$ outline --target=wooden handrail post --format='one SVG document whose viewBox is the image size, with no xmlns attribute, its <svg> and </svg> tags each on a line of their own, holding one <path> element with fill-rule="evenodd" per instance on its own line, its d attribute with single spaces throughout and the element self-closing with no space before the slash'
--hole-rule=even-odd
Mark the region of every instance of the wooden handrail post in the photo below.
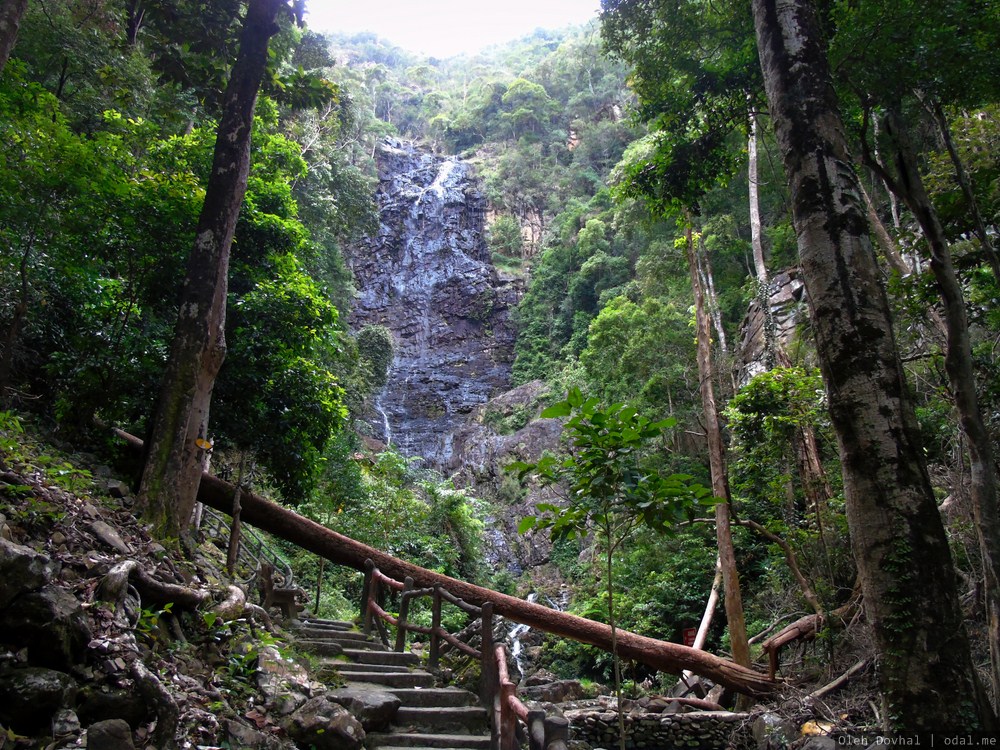
<svg viewBox="0 0 1000 750">
<path fill-rule="evenodd" d="M 499 675 L 497 663 L 497 656 L 493 641 L 493 602 L 484 602 L 481 609 L 481 672 L 480 695 L 483 706 L 491 706 L 499 681 Z"/>
<path fill-rule="evenodd" d="M 377 595 L 378 581 L 374 574 L 376 569 L 375 564 L 370 558 L 365 561 L 365 574 L 362 595 L 361 609 L 362 619 L 362 630 L 366 635 L 370 635 L 372 628 L 372 613 L 369 607 L 369 602 L 373 600 Z"/>
<path fill-rule="evenodd" d="M 395 646 L 395 651 L 399 652 L 403 652 L 405 648 L 406 636 L 406 624 L 408 613 L 410 598 L 405 594 L 414 588 L 414 583 L 413 578 L 409 576 L 405 578 L 404 584 L 400 598 L 400 606 L 397 624 L 397 632 Z"/>
<path fill-rule="evenodd" d="M 544 719 L 545 750 L 566 750 L 569 738 L 569 722 L 565 717 L 549 716 Z"/>
<path fill-rule="evenodd" d="M 516 735 L 517 727 L 517 719 L 513 709 L 512 702 L 516 693 L 516 686 L 508 681 L 499 685 L 499 699 L 501 707 L 499 733 L 499 750 L 517 750 L 518 744 Z"/>
<path fill-rule="evenodd" d="M 440 655 L 440 636 L 442 605 L 442 599 L 439 585 L 435 585 L 432 601 L 432 619 L 430 639 L 430 651 L 429 666 L 432 668 L 437 668 Z"/>
</svg>

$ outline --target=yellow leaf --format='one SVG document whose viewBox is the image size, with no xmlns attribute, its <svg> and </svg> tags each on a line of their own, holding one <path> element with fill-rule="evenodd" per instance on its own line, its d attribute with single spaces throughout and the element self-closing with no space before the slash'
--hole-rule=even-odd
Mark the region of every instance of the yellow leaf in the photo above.
<svg viewBox="0 0 1000 750">
<path fill-rule="evenodd" d="M 804 736 L 822 736 L 829 735 L 834 728 L 832 723 L 820 721 L 809 721 L 802 725 L 800 733 Z"/>
</svg>

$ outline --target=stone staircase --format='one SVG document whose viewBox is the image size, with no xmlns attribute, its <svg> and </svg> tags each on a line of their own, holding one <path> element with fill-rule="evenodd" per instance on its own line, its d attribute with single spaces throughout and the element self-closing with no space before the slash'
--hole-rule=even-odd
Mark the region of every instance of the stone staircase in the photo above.
<svg viewBox="0 0 1000 750">
<path fill-rule="evenodd" d="M 296 629 L 296 641 L 302 647 L 324 657 L 322 662 L 335 668 L 346 681 L 348 688 L 393 694 L 402 701 L 390 726 L 381 731 L 367 733 L 365 745 L 370 750 L 419 750 L 425 748 L 460 750 L 489 750 L 491 741 L 486 712 L 473 692 L 453 687 L 437 687 L 434 675 L 420 668 L 417 655 L 388 650 L 380 643 L 358 631 L 352 623 L 310 619 L 302 622 Z"/>
</svg>

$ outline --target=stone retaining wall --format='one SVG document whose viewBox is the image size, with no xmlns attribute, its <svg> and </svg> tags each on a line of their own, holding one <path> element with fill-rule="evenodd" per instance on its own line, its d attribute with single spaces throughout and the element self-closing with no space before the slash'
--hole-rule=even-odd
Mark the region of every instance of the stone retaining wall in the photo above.
<svg viewBox="0 0 1000 750">
<path fill-rule="evenodd" d="M 625 715 L 626 750 L 721 750 L 725 748 L 753 747 L 748 714 L 724 712 L 700 712 L 669 714 L 632 712 Z M 596 748 L 618 749 L 618 714 L 612 710 L 583 710 L 566 711 L 565 716 L 570 721 L 571 739 L 580 740 Z"/>
</svg>

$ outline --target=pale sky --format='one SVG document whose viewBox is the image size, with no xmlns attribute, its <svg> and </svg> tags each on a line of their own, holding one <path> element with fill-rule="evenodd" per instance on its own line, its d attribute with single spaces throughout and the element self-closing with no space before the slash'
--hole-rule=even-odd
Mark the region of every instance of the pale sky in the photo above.
<svg viewBox="0 0 1000 750">
<path fill-rule="evenodd" d="M 596 17 L 600 8 L 599 0 L 306 0 L 306 22 L 312 30 L 351 33 L 371 31 L 390 42 L 407 50 L 437 57 L 447 57 L 462 53 L 474 53 L 488 46 L 517 39 L 532 33 L 536 28 L 561 29 L 569 25 L 581 24 Z"/>
</svg>

